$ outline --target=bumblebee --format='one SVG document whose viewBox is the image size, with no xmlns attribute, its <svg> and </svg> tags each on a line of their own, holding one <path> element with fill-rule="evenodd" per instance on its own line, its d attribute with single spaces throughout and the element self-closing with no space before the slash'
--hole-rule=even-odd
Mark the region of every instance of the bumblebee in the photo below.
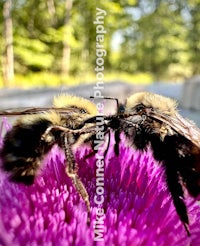
<svg viewBox="0 0 200 246">
<path fill-rule="evenodd" d="M 18 118 L 14 124 L 11 130 L 7 132 L 4 138 L 3 145 L 0 154 L 2 161 L 2 169 L 9 173 L 10 179 L 16 182 L 20 182 L 30 186 L 33 182 L 41 165 L 42 160 L 55 144 L 57 144 L 64 150 L 66 157 L 66 173 L 71 179 L 76 189 L 85 202 L 88 212 L 90 211 L 90 205 L 87 191 L 79 177 L 77 171 L 77 166 L 72 151 L 72 146 L 75 144 L 79 144 L 89 141 L 91 136 L 95 131 L 95 127 L 90 124 L 84 127 L 83 122 L 87 119 L 97 114 L 97 110 L 95 104 L 86 99 L 69 95 L 61 95 L 54 98 L 53 107 L 51 108 L 32 108 L 17 110 L 7 110 L 0 112 L 0 115 L 25 115 Z M 77 132 L 73 132 L 76 128 Z"/>
<path fill-rule="evenodd" d="M 177 104 L 174 100 L 160 95 L 147 92 L 141 92 L 128 97 L 124 105 L 118 103 L 117 113 L 110 116 L 104 116 L 104 129 L 105 133 L 110 135 L 110 131 L 114 132 L 115 141 L 114 148 L 115 154 L 119 155 L 120 134 L 124 133 L 128 142 L 133 148 L 145 151 L 150 147 L 153 152 L 154 158 L 160 162 L 165 171 L 166 183 L 174 204 L 176 210 L 183 224 L 188 235 L 190 235 L 188 214 L 184 199 L 184 186 L 192 197 L 197 197 L 200 193 L 200 131 L 193 122 L 182 117 L 177 110 Z M 43 157 L 51 149 L 54 144 L 57 144 L 64 149 L 66 156 L 66 173 L 72 180 L 77 190 L 85 202 L 89 213 L 90 207 L 88 195 L 77 173 L 77 166 L 74 159 L 72 151 L 72 145 L 84 142 L 90 142 L 95 133 L 96 119 L 97 111 L 95 105 L 88 100 L 70 96 L 62 95 L 54 99 L 54 107 L 49 109 L 45 108 L 41 109 L 35 108 L 18 111 L 5 111 L 0 113 L 8 115 L 27 114 L 31 114 L 19 118 L 11 130 L 6 135 L 4 139 L 4 145 L 1 151 L 1 155 L 3 162 L 3 169 L 10 173 L 11 179 L 28 184 L 32 184 Z"/>
<path fill-rule="evenodd" d="M 124 133 L 129 144 L 134 148 L 143 151 L 150 147 L 153 152 L 154 158 L 161 163 L 165 171 L 166 182 L 176 210 L 187 232 L 188 236 L 190 235 L 189 224 L 189 220 L 186 206 L 184 200 L 184 188 L 185 186 L 192 197 L 197 197 L 200 193 L 200 131 L 194 123 L 189 120 L 184 118 L 178 113 L 176 101 L 166 97 L 148 92 L 141 92 L 134 94 L 127 99 L 124 105 L 117 103 L 118 109 L 116 114 L 109 116 L 105 116 L 105 129 L 114 131 L 115 140 L 114 149 L 116 155 L 120 154 L 119 153 L 120 134 Z M 95 118 L 91 118 L 85 122 L 95 122 Z"/>
</svg>

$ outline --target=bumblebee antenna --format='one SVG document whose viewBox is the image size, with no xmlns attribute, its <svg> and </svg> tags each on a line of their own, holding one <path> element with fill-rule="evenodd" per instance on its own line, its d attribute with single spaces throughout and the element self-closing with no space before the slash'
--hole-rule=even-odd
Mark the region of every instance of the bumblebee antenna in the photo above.
<svg viewBox="0 0 200 246">
<path fill-rule="evenodd" d="M 117 98 L 111 97 L 102 97 L 102 99 L 113 100 L 115 100 L 117 105 L 117 108 L 119 108 L 119 102 Z M 97 97 L 91 96 L 89 97 L 94 99 Z"/>
<path fill-rule="evenodd" d="M 118 98 L 114 97 L 100 97 L 103 99 L 112 100 L 116 101 L 117 107 L 117 113 L 123 113 L 124 111 L 124 105 L 120 103 L 119 102 Z M 94 98 L 94 99 L 97 97 L 91 96 L 90 97 L 90 98 Z"/>
</svg>

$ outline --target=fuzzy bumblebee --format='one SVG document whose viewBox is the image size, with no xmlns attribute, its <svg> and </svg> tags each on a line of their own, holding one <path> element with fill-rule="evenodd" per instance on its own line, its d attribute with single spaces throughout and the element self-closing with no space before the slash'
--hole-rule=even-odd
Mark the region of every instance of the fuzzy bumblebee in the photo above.
<svg viewBox="0 0 200 246">
<path fill-rule="evenodd" d="M 90 141 L 90 137 L 94 128 L 90 124 L 84 127 L 83 122 L 87 119 L 97 114 L 96 105 L 86 99 L 69 95 L 61 95 L 54 98 L 53 107 L 48 109 L 32 108 L 18 111 L 14 110 L 1 112 L 0 115 L 18 115 L 27 114 L 18 118 L 11 130 L 6 133 L 3 143 L 3 147 L 0 154 L 2 159 L 2 169 L 9 173 L 10 179 L 16 182 L 20 182 L 30 186 L 33 182 L 41 165 L 42 160 L 55 144 L 57 144 L 65 151 L 66 159 L 66 173 L 72 180 L 74 185 L 86 204 L 89 213 L 90 206 L 87 192 L 84 187 L 77 173 L 77 166 L 72 151 L 72 145 L 84 142 Z M 75 129 L 81 129 L 85 134 L 71 132 Z"/>
<path fill-rule="evenodd" d="M 186 230 L 190 236 L 188 212 L 184 200 L 184 186 L 192 197 L 197 197 L 200 193 L 200 131 L 193 122 L 182 117 L 177 111 L 177 103 L 172 99 L 148 92 L 140 92 L 129 97 L 124 105 L 119 105 L 116 114 L 104 117 L 104 132 L 110 136 L 110 131 L 113 131 L 115 139 L 114 149 L 115 155 L 119 154 L 120 133 L 124 133 L 129 144 L 134 148 L 144 151 L 151 147 L 155 159 L 159 160 L 165 171 L 166 183 L 178 215 Z M 85 202 L 89 213 L 90 209 L 90 205 L 87 192 L 84 187 L 77 173 L 77 166 L 72 151 L 73 144 L 80 144 L 84 142 L 93 142 L 96 131 L 95 127 L 97 111 L 95 105 L 86 99 L 66 95 L 62 95 L 54 98 L 54 108 L 42 109 L 35 108 L 18 111 L 5 111 L 0 113 L 6 115 L 14 115 L 29 114 L 19 118 L 16 122 L 11 130 L 6 134 L 1 155 L 3 162 L 2 168 L 9 173 L 12 180 L 28 184 L 32 184 L 45 154 L 47 154 L 54 144 L 58 144 L 65 152 L 66 158 L 66 173 L 72 180 L 76 189 L 79 193 Z"/>
<path fill-rule="evenodd" d="M 177 111 L 177 105 L 176 101 L 160 95 L 147 92 L 139 92 L 129 97 L 124 105 L 119 104 L 117 113 L 110 116 L 105 116 L 106 132 L 110 128 L 114 133 L 115 138 L 114 151 L 117 156 L 119 153 L 120 134 L 123 133 L 126 137 L 128 143 L 134 148 L 144 151 L 151 147 L 155 159 L 161 162 L 165 172 L 167 186 L 170 193 L 177 212 L 186 230 L 188 235 L 190 235 L 189 226 L 189 220 L 186 206 L 184 200 L 184 192 L 183 187 L 186 187 L 189 193 L 193 197 L 197 197 L 200 193 L 200 131 L 193 122 L 182 117 Z M 95 118 L 91 118 L 85 122 L 95 122 Z"/>
</svg>

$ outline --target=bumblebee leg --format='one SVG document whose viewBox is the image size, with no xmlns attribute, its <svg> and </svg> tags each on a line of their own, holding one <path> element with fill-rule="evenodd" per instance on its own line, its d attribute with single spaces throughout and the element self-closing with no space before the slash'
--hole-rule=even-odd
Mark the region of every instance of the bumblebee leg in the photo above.
<svg viewBox="0 0 200 246">
<path fill-rule="evenodd" d="M 70 144 L 70 134 L 68 133 L 69 134 L 64 134 L 64 137 L 63 148 L 65 152 L 66 158 L 66 172 L 68 176 L 72 181 L 77 191 L 85 203 L 87 208 L 87 214 L 88 212 L 87 218 L 87 222 L 89 225 L 90 221 L 90 207 L 89 196 L 84 186 L 77 173 L 78 168 L 72 151 L 72 144 Z"/>
<path fill-rule="evenodd" d="M 188 235 L 190 237 L 189 222 L 186 205 L 185 206 L 184 199 L 184 195 L 182 187 L 180 183 L 179 182 L 179 176 L 176 169 L 171 165 L 167 163 L 166 163 L 165 167 L 166 171 L 166 179 L 168 186 L 170 192 L 173 200 L 174 205 L 179 216 L 183 224 Z"/>
<path fill-rule="evenodd" d="M 89 127 L 85 127 L 81 129 L 73 130 L 74 129 L 70 129 L 67 131 L 73 133 L 76 134 L 74 133 L 84 134 L 91 133 L 89 134 L 93 133 L 91 134 L 96 134 L 96 124 L 95 126 Z"/>
<path fill-rule="evenodd" d="M 85 156 L 85 159 L 89 158 L 95 155 L 98 151 L 98 149 L 95 150 L 95 146 L 94 139 L 90 138 L 89 138 L 84 142 L 88 142 L 91 141 L 92 145 L 92 151 L 88 154 Z M 111 138 L 110 133 L 110 131 L 108 130 L 104 132 L 105 135 L 108 134 L 108 140 L 106 144 L 107 144 L 107 145 L 104 152 L 104 158 L 106 157 L 110 144 L 110 136 Z"/>
<path fill-rule="evenodd" d="M 108 152 L 108 150 L 110 146 L 110 141 L 111 135 L 109 130 L 104 133 L 107 134 L 108 134 L 108 140 L 106 149 L 104 153 L 104 160 Z"/>
<path fill-rule="evenodd" d="M 48 137 L 52 131 L 56 131 L 69 132 L 70 130 L 70 129 L 65 127 L 59 126 L 51 126 L 49 127 L 48 127 L 44 133 L 41 138 L 41 140 L 45 140 L 45 142 L 47 138 L 48 140 Z"/>
<path fill-rule="evenodd" d="M 96 130 L 94 126 L 92 127 L 86 127 L 82 129 L 78 129 L 76 130 L 70 129 L 66 127 L 58 126 L 52 126 L 48 127 L 44 133 L 41 138 L 41 140 L 46 140 L 50 134 L 52 130 L 53 131 L 61 131 L 67 133 L 71 132 L 72 133 L 76 134 L 77 133 L 81 135 L 82 134 L 92 133 L 95 134 L 96 132 Z"/>
<path fill-rule="evenodd" d="M 114 134 L 115 142 L 114 147 L 114 151 L 117 157 L 118 155 L 119 157 L 119 150 L 120 136 L 120 131 L 118 130 L 116 130 Z"/>
</svg>

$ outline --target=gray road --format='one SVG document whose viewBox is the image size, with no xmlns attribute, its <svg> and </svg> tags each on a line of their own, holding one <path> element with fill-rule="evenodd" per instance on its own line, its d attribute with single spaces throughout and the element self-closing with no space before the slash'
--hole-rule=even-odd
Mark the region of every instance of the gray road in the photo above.
<svg viewBox="0 0 200 246">
<path fill-rule="evenodd" d="M 68 93 L 88 98 L 94 94 L 94 88 L 95 84 L 91 84 L 87 85 L 83 85 L 75 87 L 44 88 L 32 89 L 28 90 L 12 89 L 6 89 L 0 90 L 0 109 L 14 108 L 21 107 L 33 107 L 50 106 L 52 102 L 53 97 L 61 93 Z M 181 114 L 186 117 L 194 121 L 200 127 L 200 111 L 188 110 L 185 109 L 181 106 L 183 98 L 182 99 L 182 94 L 183 84 L 170 84 L 156 83 L 150 86 L 132 85 L 119 81 L 110 83 L 106 83 L 102 92 L 104 96 L 109 96 L 117 98 L 123 103 L 127 97 L 136 92 L 141 91 L 150 91 L 156 93 L 176 99 L 179 103 L 179 109 Z M 113 113 L 116 109 L 115 102 L 106 101 L 106 113 Z"/>
</svg>

